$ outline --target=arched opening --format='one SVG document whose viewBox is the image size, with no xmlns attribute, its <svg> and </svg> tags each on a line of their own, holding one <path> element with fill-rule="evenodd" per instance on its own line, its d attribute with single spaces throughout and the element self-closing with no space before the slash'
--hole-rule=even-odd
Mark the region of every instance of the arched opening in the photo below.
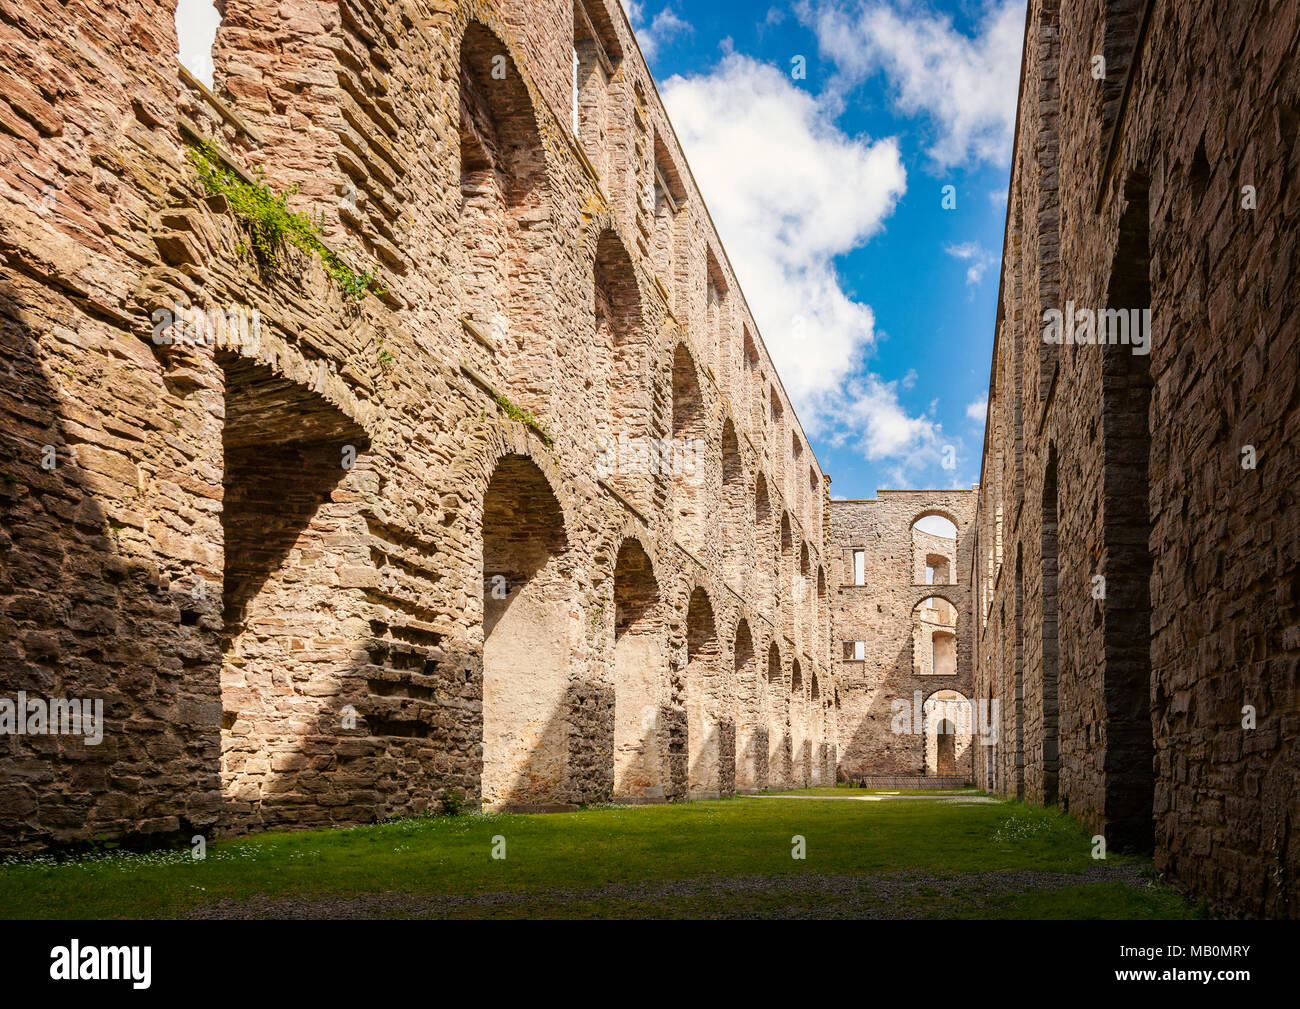
<svg viewBox="0 0 1300 1009">
<path fill-rule="evenodd" d="M 689 785 L 689 798 L 714 798 L 722 794 L 724 756 L 734 761 L 734 727 L 729 718 L 725 725 L 718 715 L 722 709 L 721 680 L 719 673 L 720 652 L 712 606 L 705 591 L 697 587 L 690 597 L 687 614 L 687 663 L 684 678 Z"/>
<path fill-rule="evenodd" d="M 676 308 L 676 283 L 678 270 L 679 214 L 687 199 L 687 194 L 671 155 L 661 137 L 656 134 L 653 141 L 655 171 L 654 202 L 654 226 L 652 259 L 656 275 L 668 294 L 670 307 Z"/>
<path fill-rule="evenodd" d="M 722 389 L 729 390 L 731 374 L 729 331 L 729 307 L 727 303 L 728 290 L 724 275 L 712 249 L 706 249 L 705 290 L 706 325 L 707 343 L 715 358 L 715 373 Z"/>
<path fill-rule="evenodd" d="M 954 634 L 945 631 L 935 630 L 931 636 L 932 658 L 932 663 L 931 667 L 933 675 L 956 675 L 956 639 Z"/>
<path fill-rule="evenodd" d="M 649 372 L 652 366 L 641 323 L 641 303 L 632 261 L 617 234 L 607 229 L 598 241 L 593 271 L 593 308 L 597 333 L 596 348 L 608 355 L 608 367 L 595 368 L 593 380 L 604 385 L 603 396 L 605 411 L 598 422 L 601 453 L 600 475 L 638 508 L 650 510 L 651 474 L 657 469 L 652 458 L 653 408 L 649 384 L 630 379 Z"/>
<path fill-rule="evenodd" d="M 819 679 L 814 671 L 811 675 L 810 688 L 809 716 L 810 726 L 810 783 L 814 786 L 821 784 L 824 765 L 824 710 L 821 698 Z"/>
<path fill-rule="evenodd" d="M 753 791 L 764 786 L 766 777 L 766 728 L 762 723 L 763 697 L 752 635 L 747 620 L 741 619 L 737 625 L 734 647 L 734 682 L 736 686 L 736 761 L 735 784 L 737 791 Z"/>
<path fill-rule="evenodd" d="M 919 676 L 940 675 L 955 675 L 957 671 L 957 652 L 956 645 L 957 623 L 957 610 L 947 599 L 937 596 L 930 596 L 921 600 L 912 611 L 913 633 L 913 664 L 914 674 Z"/>
<path fill-rule="evenodd" d="M 674 533 L 679 542 L 698 557 L 706 552 L 708 530 L 712 522 L 705 493 L 705 466 L 708 459 L 703 401 L 696 366 L 689 352 L 683 344 L 678 344 L 674 353 L 673 368 L 672 465 L 674 510 L 675 514 Z"/>
<path fill-rule="evenodd" d="M 322 582 L 328 574 L 372 562 L 367 524 L 357 505 L 373 472 L 365 431 L 327 401 L 300 385 L 247 358 L 223 351 L 214 355 L 224 377 L 220 517 L 222 544 L 217 592 L 221 606 L 221 775 L 227 815 L 258 827 L 331 823 L 332 784 L 315 769 L 340 760 L 339 748 L 355 745 L 354 735 L 377 737 L 375 765 L 415 758 L 431 730 L 428 708 L 412 703 L 397 717 L 378 693 L 389 685 L 357 675 L 359 645 L 371 650 L 370 640 L 356 640 L 375 601 L 355 580 L 322 591 L 304 592 L 304 585 Z M 367 660 L 388 674 L 392 666 L 421 668 L 436 657 L 416 645 L 392 663 L 383 644 L 376 644 Z M 182 607 L 179 618 L 182 625 L 196 625 L 210 605 L 205 580 L 198 578 L 192 608 Z M 337 711 L 348 704 L 357 709 L 359 733 L 338 734 Z M 379 815 L 386 797 L 355 801 L 356 816 Z M 339 464 L 354 449 L 355 463 L 348 470 Z"/>
<path fill-rule="evenodd" d="M 829 632 L 829 625 L 827 621 L 827 583 L 824 565 L 819 564 L 817 568 L 817 596 L 814 611 L 814 639 L 823 661 L 826 661 L 826 649 L 830 647 Z"/>
<path fill-rule="evenodd" d="M 792 660 L 789 716 L 791 748 L 791 779 L 794 787 L 803 787 L 807 785 L 807 733 L 804 688 L 801 667 L 798 659 Z"/>
<path fill-rule="evenodd" d="M 1045 805 L 1056 805 L 1059 795 L 1058 641 L 1058 609 L 1057 586 L 1058 574 L 1057 539 L 1058 517 L 1056 449 L 1053 445 L 1049 449 L 1042 500 L 1041 540 L 1042 613 L 1040 622 L 1041 636 L 1041 670 L 1039 688 L 1042 727 L 1039 759 L 1042 797 Z"/>
<path fill-rule="evenodd" d="M 1017 545 L 1014 579 L 1013 622 L 1013 696 L 1015 732 L 1014 745 L 1014 764 L 1016 793 L 1017 799 L 1023 799 L 1025 794 L 1025 753 L 1024 746 L 1025 732 L 1023 676 L 1024 667 L 1023 644 L 1023 577 L 1021 548 Z"/>
<path fill-rule="evenodd" d="M 1135 353 L 1141 330 L 1149 352 L 1151 339 L 1150 318 L 1149 182 L 1145 176 L 1135 172 L 1124 183 L 1125 204 L 1107 292 L 1107 305 L 1119 318 L 1108 323 L 1110 340 L 1128 338 L 1126 342 L 1103 343 L 1101 412 L 1104 463 L 1101 511 L 1104 547 L 1100 573 L 1105 577 L 1105 599 L 1093 604 L 1099 609 L 1104 632 L 1105 772 L 1107 783 L 1104 817 L 1108 841 L 1122 848 L 1150 851 L 1153 844 L 1154 757 L 1150 711 L 1151 656 L 1150 539 L 1151 531 L 1149 481 L 1151 375 L 1149 353 Z"/>
<path fill-rule="evenodd" d="M 912 555 L 911 567 L 913 584 L 956 584 L 955 565 L 957 545 L 957 529 L 954 523 L 944 515 L 931 513 L 915 519 L 911 527 Z"/>
<path fill-rule="evenodd" d="M 489 358 L 474 340 L 467 343 L 468 351 L 489 370 L 518 407 L 542 415 L 546 409 L 548 390 L 543 383 L 554 370 L 538 356 L 549 353 L 547 341 L 534 338 L 539 330 L 550 328 L 538 306 L 545 304 L 549 275 L 537 264 L 550 262 L 546 252 L 554 234 L 537 220 L 549 208 L 544 151 L 528 91 L 503 42 L 481 23 L 470 23 L 462 40 L 460 64 L 460 209 L 456 232 L 466 260 L 460 272 L 464 314 L 494 347 Z"/>
<path fill-rule="evenodd" d="M 970 700 L 959 691 L 944 689 L 931 694 L 923 703 L 923 728 L 925 736 L 924 770 L 926 775 L 966 775 L 969 769 L 974 721 Z"/>
<path fill-rule="evenodd" d="M 770 787 L 781 787 L 788 779 L 787 695 L 784 689 L 782 663 L 778 646 L 773 641 L 768 650 L 766 682 L 768 703 L 768 783 Z"/>
<path fill-rule="evenodd" d="M 747 406 L 750 430 L 761 432 L 764 406 L 762 394 L 763 384 L 760 368 L 760 356 L 748 326 L 743 326 L 743 352 L 745 368 L 745 379 L 742 397 Z"/>
<path fill-rule="evenodd" d="M 592 5 L 589 12 L 586 4 L 577 1 L 574 5 L 574 45 L 572 55 L 573 80 L 572 109 L 572 126 L 576 137 L 601 178 L 608 176 L 612 110 L 609 84 L 617 73 L 622 57 L 617 35 L 610 24 L 603 5 Z"/>
<path fill-rule="evenodd" d="M 812 589 L 810 554 L 807 541 L 800 542 L 799 559 L 799 575 L 796 580 L 795 607 L 795 614 L 800 623 L 806 625 L 802 629 L 805 636 L 803 640 L 805 645 L 809 644 L 814 631 L 816 600 L 815 594 Z"/>
<path fill-rule="evenodd" d="M 773 602 L 773 584 L 772 573 L 774 560 L 772 548 L 773 539 L 772 512 L 766 479 L 761 472 L 756 479 L 755 506 L 755 555 L 753 568 L 755 572 L 755 595 L 762 610 L 770 612 Z"/>
<path fill-rule="evenodd" d="M 778 563 L 776 606 L 780 609 L 786 602 L 794 597 L 795 563 L 795 546 L 789 512 L 783 511 L 780 524 L 780 557 Z M 787 636 L 793 638 L 795 634 L 790 606 L 786 605 L 784 610 L 776 614 Z"/>
<path fill-rule="evenodd" d="M 745 561 L 745 547 L 747 539 L 745 534 L 746 490 L 737 434 L 731 420 L 724 421 L 722 433 L 722 488 L 723 520 L 720 539 L 723 556 L 724 578 L 730 586 L 746 595 L 745 573 L 748 567 Z"/>
<path fill-rule="evenodd" d="M 569 673 L 572 579 L 566 563 L 567 542 L 562 511 L 546 478 L 534 462 L 519 454 L 500 459 L 485 495 L 483 510 L 483 800 L 485 807 L 551 807 L 568 802 Z"/>
<path fill-rule="evenodd" d="M 614 716 L 614 797 L 625 800 L 659 800 L 665 797 L 663 770 L 665 741 L 662 736 L 665 709 L 668 704 L 663 625 L 659 591 L 650 559 L 636 539 L 627 539 L 619 551 L 614 576 L 615 625 L 614 662 L 615 711 Z"/>
<path fill-rule="evenodd" d="M 938 730 L 937 742 L 936 773 L 942 776 L 952 775 L 956 774 L 955 728 L 951 722 L 945 719 L 941 721 Z"/>
</svg>

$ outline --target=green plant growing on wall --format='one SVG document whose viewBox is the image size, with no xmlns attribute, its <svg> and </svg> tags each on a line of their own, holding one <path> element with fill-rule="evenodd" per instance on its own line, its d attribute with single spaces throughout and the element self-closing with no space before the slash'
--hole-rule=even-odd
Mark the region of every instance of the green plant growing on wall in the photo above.
<svg viewBox="0 0 1300 1009">
<path fill-rule="evenodd" d="M 499 407 L 512 419 L 516 420 L 535 431 L 549 449 L 554 447 L 553 439 L 549 432 L 540 422 L 531 411 L 523 410 L 501 393 L 494 393 L 494 399 Z"/>
<path fill-rule="evenodd" d="M 286 243 L 306 253 L 320 255 L 325 270 L 347 297 L 360 301 L 372 290 L 380 291 L 375 273 L 355 270 L 321 240 L 321 226 L 304 213 L 289 211 L 286 198 L 296 192 L 296 187 L 287 194 L 277 193 L 261 180 L 260 171 L 256 182 L 250 182 L 228 167 L 211 141 L 206 140 L 190 147 L 188 154 L 198 173 L 200 181 L 209 195 L 223 195 L 232 212 L 249 228 L 252 250 L 260 262 L 269 267 L 277 266 L 279 252 Z M 241 241 L 241 249 L 249 248 Z"/>
</svg>

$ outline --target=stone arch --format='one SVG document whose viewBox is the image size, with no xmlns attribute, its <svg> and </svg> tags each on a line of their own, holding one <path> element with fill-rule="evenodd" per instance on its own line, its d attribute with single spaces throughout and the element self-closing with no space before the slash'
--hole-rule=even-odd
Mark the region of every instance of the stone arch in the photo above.
<svg viewBox="0 0 1300 1009">
<path fill-rule="evenodd" d="M 776 641 L 771 641 L 767 653 L 766 686 L 768 722 L 768 784 L 777 788 L 788 778 L 788 738 L 786 733 L 788 700 L 784 685 L 784 675 L 779 647 Z"/>
<path fill-rule="evenodd" d="M 551 229 L 539 226 L 539 218 L 549 214 L 551 204 L 545 151 L 532 98 L 508 48 L 495 31 L 481 22 L 470 20 L 460 41 L 459 78 L 460 201 L 456 225 L 458 245 L 465 259 L 462 275 L 463 313 L 494 347 L 490 363 L 496 379 L 519 407 L 541 414 L 546 409 L 548 390 L 540 384 L 551 369 L 538 363 L 537 355 L 550 352 L 538 335 L 550 328 L 545 308 L 550 277 L 536 265 L 551 260 L 546 254 L 553 239 Z"/>
<path fill-rule="evenodd" d="M 1042 588 L 1040 628 L 1041 638 L 1041 667 L 1039 681 L 1039 705 L 1041 713 L 1041 742 L 1038 758 L 1042 800 L 1045 805 L 1056 805 L 1059 795 L 1059 735 L 1058 690 L 1059 621 L 1058 610 L 1058 492 L 1057 455 L 1055 445 L 1049 444 L 1042 494 L 1041 523 L 1041 570 Z"/>
<path fill-rule="evenodd" d="M 705 491 L 705 476 L 707 433 L 702 389 L 695 362 L 685 345 L 678 342 L 673 355 L 672 379 L 673 399 L 672 428 L 672 461 L 674 516 L 674 533 L 679 542 L 699 558 L 705 554 L 711 518 Z"/>
<path fill-rule="evenodd" d="M 1150 716 L 1151 656 L 1151 525 L 1149 468 L 1151 446 L 1150 419 L 1152 388 L 1149 353 L 1135 353 L 1136 332 L 1127 334 L 1132 343 L 1100 343 L 1101 357 L 1101 440 L 1104 461 L 1100 518 L 1103 549 L 1099 570 L 1105 580 L 1105 603 L 1099 607 L 1103 634 L 1105 667 L 1103 678 L 1107 749 L 1106 835 L 1109 841 L 1124 849 L 1150 851 L 1153 845 L 1154 753 Z M 1151 294 L 1149 179 L 1141 168 L 1129 173 L 1123 187 L 1124 209 L 1120 219 L 1105 302 L 1124 316 L 1133 313 L 1131 326 L 1144 330 L 1149 351 Z M 1108 336 L 1119 338 L 1115 327 Z"/>
<path fill-rule="evenodd" d="M 958 622 L 958 609 L 952 601 L 942 594 L 929 594 L 916 603 L 912 611 L 912 660 L 913 674 L 918 676 L 941 675 L 955 675 L 957 671 L 957 657 L 956 638 Z M 935 665 L 941 658 L 943 662 L 942 670 Z"/>
<path fill-rule="evenodd" d="M 747 620 L 743 617 L 737 622 L 733 649 L 736 702 L 736 752 L 735 785 L 737 791 L 753 791 L 763 786 L 766 776 L 766 727 L 762 724 L 763 694 L 758 678 L 758 666 L 754 640 Z"/>
<path fill-rule="evenodd" d="M 594 368 L 593 381 L 604 384 L 603 409 L 598 422 L 602 464 L 599 473 L 636 507 L 650 511 L 652 462 L 650 456 L 654 427 L 653 406 L 650 384 L 639 379 L 651 370 L 651 350 L 643 328 L 641 299 L 634 264 L 619 233 L 607 227 L 597 239 L 593 263 L 593 311 L 595 320 L 597 353 L 603 356 L 605 366 Z"/>
<path fill-rule="evenodd" d="M 810 784 L 815 786 L 821 784 L 824 765 L 823 752 L 825 738 L 824 709 L 818 676 L 815 670 L 811 673 L 810 682 L 809 716 L 810 724 L 809 739 L 810 753 L 809 777 Z"/>
<path fill-rule="evenodd" d="M 913 518 L 910 527 L 911 551 L 911 580 L 913 584 L 955 584 L 959 529 L 951 514 L 941 509 L 927 509 Z"/>
<path fill-rule="evenodd" d="M 589 14 L 586 5 L 574 3 L 573 24 L 571 129 L 575 138 L 602 178 L 607 178 L 610 173 L 611 136 L 615 131 L 615 118 L 610 86 L 612 81 L 619 72 L 622 59 L 621 48 L 603 5 L 591 5 Z"/>
<path fill-rule="evenodd" d="M 974 736 L 975 719 L 970 700 L 961 692 L 947 687 L 932 692 L 923 703 L 923 728 L 925 744 L 925 775 L 930 776 L 945 773 L 965 775 L 971 760 L 971 747 Z M 940 735 L 952 736 L 950 754 L 953 769 L 949 772 L 940 771 L 939 764 L 941 749 Z"/>
<path fill-rule="evenodd" d="M 808 747 L 807 730 L 807 717 L 802 668 L 798 658 L 793 658 L 791 667 L 789 725 L 791 748 L 791 779 L 794 787 L 803 787 L 807 785 L 808 771 L 807 751 Z"/>
<path fill-rule="evenodd" d="M 829 646 L 828 634 L 830 629 L 826 626 L 828 595 L 826 575 L 824 564 L 819 562 L 817 566 L 816 596 L 814 608 L 814 624 L 813 633 L 817 649 L 821 651 Z M 823 658 L 826 653 L 822 652 Z"/>
<path fill-rule="evenodd" d="M 724 756 L 730 753 L 734 761 L 734 727 L 729 718 L 725 725 L 719 715 L 722 709 L 722 677 L 719 670 L 720 649 L 713 607 L 705 588 L 696 587 L 690 595 L 686 617 L 687 661 L 683 676 L 687 730 L 689 798 L 715 798 L 722 794 Z"/>
<path fill-rule="evenodd" d="M 745 545 L 748 539 L 745 519 L 747 494 L 737 434 L 731 419 L 727 418 L 723 424 L 721 440 L 722 482 L 722 512 L 721 547 L 723 555 L 723 573 L 725 582 L 745 595 L 745 573 L 747 569 Z"/>
<path fill-rule="evenodd" d="M 755 582 L 754 589 L 761 609 L 769 610 L 772 604 L 773 592 L 772 574 L 773 562 L 773 542 L 772 511 L 767 481 L 761 472 L 757 475 L 755 489 L 755 533 L 756 555 L 754 559 Z"/>
<path fill-rule="evenodd" d="M 378 737 L 383 753 L 418 748 L 431 730 L 427 709 L 412 704 L 401 721 L 391 716 L 368 679 L 356 674 L 358 651 L 366 650 L 368 663 L 388 667 L 386 647 L 359 638 L 375 601 L 356 578 L 325 592 L 303 593 L 303 582 L 344 569 L 376 569 L 367 523 L 358 504 L 364 484 L 376 476 L 366 431 L 325 397 L 289 377 L 294 369 L 271 367 L 257 358 L 218 348 L 213 357 L 222 377 L 223 423 L 219 429 L 220 531 L 215 613 L 220 620 L 221 775 L 227 809 L 264 827 L 290 823 L 329 823 L 331 782 L 311 768 L 338 759 L 337 747 L 353 745 L 337 732 L 337 710 L 347 704 L 355 706 L 364 735 Z M 184 624 L 197 624 L 210 592 L 200 576 L 198 597 L 190 596 L 177 618 Z M 374 807 L 356 806 L 360 817 L 377 816 L 384 800 L 376 797 Z M 421 668 L 430 656 L 414 645 L 407 654 Z M 352 467 L 340 466 L 349 446 L 356 451 Z M 287 684 L 310 682 L 316 690 L 290 689 Z M 282 797 L 293 793 L 298 803 L 287 809 Z"/>
<path fill-rule="evenodd" d="M 1023 594 L 1023 571 L 1021 546 L 1017 544 L 1014 575 L 1013 620 L 1012 628 L 1013 670 L 1013 685 L 1011 701 L 1014 709 L 1014 768 L 1017 799 L 1023 799 L 1025 795 L 1025 748 L 1024 699 Z"/>
<path fill-rule="evenodd" d="M 665 799 L 664 762 L 665 741 L 662 734 L 668 702 L 667 694 L 665 633 L 661 595 L 651 559 L 638 539 L 627 537 L 619 548 L 614 573 L 614 795 L 618 800 L 653 801 Z"/>
<path fill-rule="evenodd" d="M 535 462 L 523 454 L 507 454 L 498 460 L 483 497 L 482 530 L 483 619 L 483 804 L 489 808 L 555 808 L 568 803 L 571 622 L 568 615 L 574 605 L 565 518 L 550 482 Z"/>
<path fill-rule="evenodd" d="M 692 215 L 682 215 L 681 211 L 688 197 L 682 174 L 678 171 L 673 155 L 657 130 L 653 138 L 654 178 L 654 216 L 652 260 L 656 275 L 666 291 L 670 309 L 677 308 L 677 279 L 681 258 L 678 247 L 689 247 L 681 223 Z"/>
</svg>

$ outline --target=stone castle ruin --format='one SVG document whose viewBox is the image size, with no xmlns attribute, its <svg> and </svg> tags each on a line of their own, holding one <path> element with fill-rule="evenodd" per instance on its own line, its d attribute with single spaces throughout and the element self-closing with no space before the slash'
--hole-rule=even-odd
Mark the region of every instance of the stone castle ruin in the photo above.
<svg viewBox="0 0 1300 1009">
<path fill-rule="evenodd" d="M 458 803 L 547 812 L 607 801 L 676 801 L 881 776 L 942 777 L 1065 808 L 1117 845 L 1154 850 L 1158 864 L 1230 914 L 1297 914 L 1297 668 L 1300 664 L 1296 263 L 1298 78 L 1296 5 L 1262 0 L 1212 17 L 1209 2 L 1030 0 L 981 484 L 970 491 L 883 491 L 872 501 L 834 501 L 754 321 L 619 3 L 614 0 L 225 0 L 210 89 L 176 64 L 175 2 L 128 4 L 0 4 L 0 661 L 4 695 L 102 700 L 103 741 L 63 732 L 9 733 L 0 746 L 0 848 L 22 852 L 109 836 L 139 839 L 365 822 Z M 1037 320 L 1065 303 L 1150 311 L 1149 354 L 1125 345 L 1043 343 Z M 1091 54 L 1105 53 L 1104 79 L 1089 75 Z"/>
</svg>

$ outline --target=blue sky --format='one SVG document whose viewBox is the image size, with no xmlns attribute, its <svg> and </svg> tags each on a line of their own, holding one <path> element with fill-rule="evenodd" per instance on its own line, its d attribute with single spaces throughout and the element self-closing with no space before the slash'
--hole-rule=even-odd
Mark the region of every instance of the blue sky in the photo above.
<svg viewBox="0 0 1300 1009">
<path fill-rule="evenodd" d="M 967 487 L 978 479 L 1026 0 L 621 0 L 656 79 L 682 145 L 785 388 L 838 498 L 874 497 L 877 488 Z M 209 46 L 218 18 L 209 0 L 181 0 L 177 17 L 182 61 L 205 80 L 211 77 Z M 943 209 L 945 186 L 955 187 L 956 208 Z"/>
<path fill-rule="evenodd" d="M 623 0 L 679 136 L 777 368 L 838 498 L 873 497 L 879 487 L 966 487 L 978 480 L 1024 16 L 1024 0 L 804 0 L 770 3 Z M 956 209 L 943 209 L 943 186 L 955 186 Z"/>
</svg>

